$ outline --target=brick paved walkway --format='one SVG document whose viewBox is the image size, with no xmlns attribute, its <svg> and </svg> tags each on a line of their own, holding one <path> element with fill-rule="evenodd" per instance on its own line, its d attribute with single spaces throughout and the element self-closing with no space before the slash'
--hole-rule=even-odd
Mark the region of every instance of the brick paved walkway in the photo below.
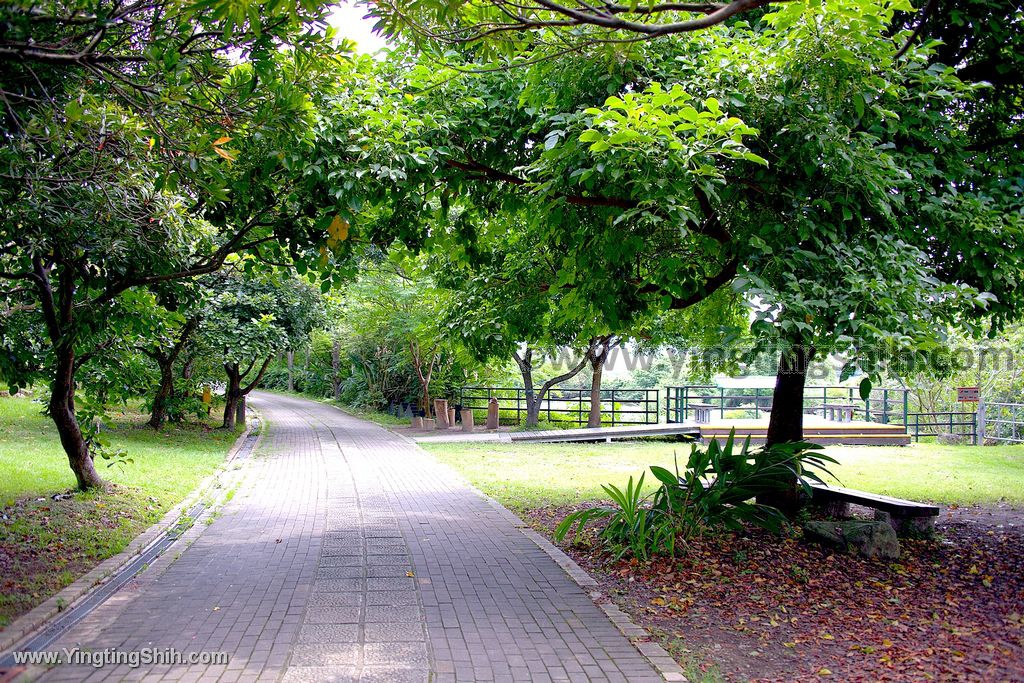
<svg viewBox="0 0 1024 683">
<path fill-rule="evenodd" d="M 174 548 L 138 580 L 69 632 L 56 646 L 92 649 L 174 648 L 183 652 L 226 651 L 233 655 L 229 665 L 116 667 L 58 667 L 44 680 L 303 681 L 656 681 L 663 680 L 591 600 L 554 561 L 516 528 L 514 517 L 482 498 L 427 454 L 379 427 L 308 400 L 261 394 L 251 401 L 266 417 L 270 428 L 257 457 L 243 466 L 238 492 L 210 526 L 197 525 L 191 546 Z"/>
</svg>

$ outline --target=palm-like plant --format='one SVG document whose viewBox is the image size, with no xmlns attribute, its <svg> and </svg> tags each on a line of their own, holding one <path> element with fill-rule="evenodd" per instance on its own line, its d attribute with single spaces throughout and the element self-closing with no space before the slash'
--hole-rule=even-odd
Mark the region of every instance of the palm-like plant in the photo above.
<svg viewBox="0 0 1024 683">
<path fill-rule="evenodd" d="M 608 519 L 598 536 L 619 558 L 628 552 L 638 559 L 646 560 L 656 553 L 675 555 L 677 543 L 683 544 L 710 529 L 721 528 L 738 530 L 748 523 L 779 534 L 786 522 L 786 516 L 775 507 L 757 503 L 757 497 L 779 493 L 799 485 L 809 497 L 812 483 L 822 481 L 816 470 L 827 472 L 826 465 L 837 461 L 823 453 L 817 445 L 805 442 L 771 446 L 751 451 L 749 437 L 737 448 L 734 429 L 723 444 L 713 439 L 705 449 L 693 445 L 684 472 L 651 465 L 650 471 L 661 484 L 653 493 L 642 494 L 644 475 L 635 483 L 631 476 L 624 490 L 612 485 L 602 486 L 612 504 L 578 511 L 567 516 L 554 531 L 556 539 L 562 541 L 574 527 L 579 533 L 589 521 Z"/>
</svg>

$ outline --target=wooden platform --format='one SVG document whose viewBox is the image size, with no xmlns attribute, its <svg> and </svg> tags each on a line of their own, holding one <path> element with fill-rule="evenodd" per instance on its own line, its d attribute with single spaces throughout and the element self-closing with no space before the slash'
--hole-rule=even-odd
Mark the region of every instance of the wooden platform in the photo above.
<svg viewBox="0 0 1024 683">
<path fill-rule="evenodd" d="M 752 444 L 763 444 L 767 431 L 767 420 L 735 420 L 699 424 L 692 422 L 536 431 L 464 432 L 453 430 L 412 434 L 413 438 L 424 443 L 489 441 L 494 442 L 520 442 L 543 443 L 568 442 L 604 442 L 648 438 L 677 438 L 683 440 L 699 439 L 705 441 L 716 438 L 723 442 L 728 436 L 731 429 L 735 428 L 737 439 L 741 440 L 750 435 Z M 831 422 L 808 415 L 804 428 L 805 440 L 823 445 L 909 445 L 912 439 L 901 425 L 889 425 L 865 422 Z"/>
<path fill-rule="evenodd" d="M 860 422 L 830 423 L 823 421 L 819 423 L 804 423 L 804 439 L 809 442 L 824 445 L 890 445 L 905 446 L 911 444 L 911 438 L 902 425 L 886 425 L 878 423 Z M 724 439 L 728 437 L 731 428 L 735 428 L 737 439 L 745 439 L 749 434 L 752 444 L 764 443 L 767 432 L 767 424 L 743 424 L 737 423 L 717 423 L 700 426 L 701 438 L 706 441 L 712 438 Z"/>
<path fill-rule="evenodd" d="M 693 423 L 664 423 L 662 424 L 618 426 L 612 427 L 566 429 L 525 432 L 510 432 L 503 435 L 513 442 L 568 442 L 605 441 L 644 438 L 677 438 L 691 440 L 699 438 L 701 434 L 700 426 Z"/>
</svg>

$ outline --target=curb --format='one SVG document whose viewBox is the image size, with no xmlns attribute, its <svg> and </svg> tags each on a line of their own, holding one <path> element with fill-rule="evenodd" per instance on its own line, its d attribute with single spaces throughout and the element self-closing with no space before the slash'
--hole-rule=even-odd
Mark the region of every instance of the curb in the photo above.
<svg viewBox="0 0 1024 683">
<path fill-rule="evenodd" d="M 17 648 L 18 644 L 28 640 L 47 627 L 50 621 L 63 612 L 74 607 L 88 597 L 121 569 L 154 544 L 160 541 L 166 531 L 176 524 L 193 505 L 214 486 L 225 471 L 225 466 L 233 461 L 253 429 L 252 422 L 247 421 L 246 429 L 238 436 L 222 463 L 179 503 L 166 512 L 162 518 L 137 536 L 119 553 L 104 560 L 88 572 L 7 626 L 0 635 L 0 653 L 6 653 Z M 261 429 L 252 450 L 259 447 L 265 432 L 263 420 L 260 419 Z"/>
</svg>

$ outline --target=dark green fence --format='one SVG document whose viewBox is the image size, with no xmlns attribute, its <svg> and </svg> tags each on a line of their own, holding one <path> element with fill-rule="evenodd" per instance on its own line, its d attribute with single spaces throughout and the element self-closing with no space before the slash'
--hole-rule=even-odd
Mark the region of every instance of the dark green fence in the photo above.
<svg viewBox="0 0 1024 683">
<path fill-rule="evenodd" d="M 660 393 L 658 389 L 646 388 L 601 389 L 602 415 L 602 424 L 608 426 L 636 424 L 657 424 L 660 418 Z M 504 425 L 519 425 L 524 423 L 527 411 L 526 392 L 522 387 L 464 387 L 460 393 L 459 405 L 461 410 L 473 410 L 475 420 L 479 423 L 485 416 L 489 401 L 492 397 L 499 401 L 499 422 Z M 590 408 L 590 389 L 570 389 L 554 388 L 549 391 L 542 402 L 539 417 L 541 421 L 568 427 L 578 427 L 587 425 Z"/>
<path fill-rule="evenodd" d="M 737 419 L 758 419 L 770 413 L 772 406 L 773 388 L 729 388 L 709 385 L 666 386 L 665 395 L 665 414 L 668 422 L 684 422 L 692 419 L 697 409 L 710 407 L 711 417 L 722 420 Z M 825 386 L 811 386 L 804 389 L 803 412 L 825 416 L 829 408 L 848 407 L 855 420 L 893 424 L 907 425 L 909 390 L 884 388 L 873 389 L 866 400 L 861 398 L 857 387 Z"/>
</svg>

